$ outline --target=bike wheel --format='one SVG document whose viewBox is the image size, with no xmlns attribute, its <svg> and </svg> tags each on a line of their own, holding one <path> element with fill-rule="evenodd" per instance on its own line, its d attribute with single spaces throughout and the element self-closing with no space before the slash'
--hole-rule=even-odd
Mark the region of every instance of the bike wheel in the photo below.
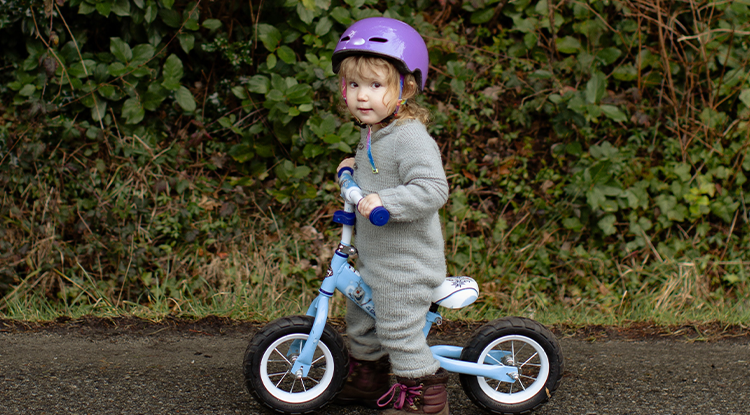
<svg viewBox="0 0 750 415">
<path fill-rule="evenodd" d="M 493 365 L 511 365 L 517 367 L 519 376 L 513 384 L 479 376 L 460 374 L 460 380 L 464 391 L 475 404 L 493 414 L 521 414 L 530 412 L 546 402 L 556 390 L 563 374 L 564 366 L 562 351 L 553 334 L 541 324 L 529 319 L 518 317 L 508 317 L 490 322 L 480 328 L 468 342 L 461 355 L 461 360 Z"/>
<path fill-rule="evenodd" d="M 313 364 L 307 376 L 299 379 L 291 373 L 291 369 L 312 329 L 314 318 L 307 316 L 293 316 L 279 319 L 270 323 L 255 335 L 246 349 L 243 365 L 246 389 L 259 401 L 278 412 L 290 414 L 302 414 L 312 412 L 321 408 L 330 401 L 342 387 L 348 370 L 348 351 L 340 334 L 327 323 L 312 360 Z"/>
</svg>

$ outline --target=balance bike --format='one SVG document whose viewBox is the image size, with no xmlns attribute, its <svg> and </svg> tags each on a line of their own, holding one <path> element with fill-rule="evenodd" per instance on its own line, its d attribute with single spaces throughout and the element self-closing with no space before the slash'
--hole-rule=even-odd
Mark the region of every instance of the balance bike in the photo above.
<svg viewBox="0 0 750 415">
<path fill-rule="evenodd" d="M 352 178 L 352 169 L 344 168 L 338 173 L 345 210 L 335 212 L 333 221 L 343 226 L 342 238 L 319 290 L 319 294 L 310 305 L 305 316 L 283 317 L 268 324 L 253 337 L 245 352 L 243 366 L 246 388 L 255 399 L 277 412 L 288 414 L 302 414 L 314 412 L 329 403 L 342 388 L 348 373 L 348 350 L 341 335 L 327 322 L 330 299 L 337 289 L 376 319 L 371 290 L 347 259 L 357 251 L 351 244 L 356 207 L 363 194 Z M 476 405 L 492 414 L 520 414 L 529 412 L 546 402 L 556 390 L 563 374 L 564 362 L 562 351 L 554 335 L 540 323 L 523 317 L 506 317 L 489 322 L 477 330 L 463 347 L 447 345 L 430 346 L 434 356 L 447 371 L 458 373 L 463 390 Z M 472 304 L 478 297 L 478 285 L 470 276 L 448 277 L 433 293 L 433 303 L 426 317 L 423 335 L 428 336 L 431 326 L 443 322 L 438 307 L 459 309 Z M 368 217 L 373 224 L 383 227 L 391 217 L 386 208 L 378 207 Z"/>
</svg>

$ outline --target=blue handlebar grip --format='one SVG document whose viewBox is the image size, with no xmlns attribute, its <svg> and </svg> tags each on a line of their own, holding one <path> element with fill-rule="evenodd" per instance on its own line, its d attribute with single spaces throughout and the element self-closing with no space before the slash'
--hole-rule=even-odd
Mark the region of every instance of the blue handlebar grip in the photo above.
<svg viewBox="0 0 750 415">
<path fill-rule="evenodd" d="M 343 173 L 347 171 L 348 171 L 352 176 L 354 172 L 352 168 L 348 167 L 342 167 L 337 173 L 337 177 L 340 178 Z"/>
<path fill-rule="evenodd" d="M 369 216 L 369 219 L 372 224 L 376 226 L 381 226 L 386 225 L 390 218 L 390 213 L 385 207 L 379 206 L 372 210 Z"/>
</svg>

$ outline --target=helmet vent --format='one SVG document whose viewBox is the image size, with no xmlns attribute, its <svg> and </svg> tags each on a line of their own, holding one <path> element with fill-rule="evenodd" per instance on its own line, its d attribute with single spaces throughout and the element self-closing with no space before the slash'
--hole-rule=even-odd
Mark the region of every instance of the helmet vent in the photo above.
<svg viewBox="0 0 750 415">
<path fill-rule="evenodd" d="M 350 40 L 351 38 L 348 36 L 346 36 L 342 38 L 341 37 L 340 42 L 345 42 Z"/>
<path fill-rule="evenodd" d="M 373 37 L 375 38 L 370 38 L 369 41 L 372 42 L 383 43 L 387 43 L 388 41 L 387 39 L 378 37 Z"/>
</svg>

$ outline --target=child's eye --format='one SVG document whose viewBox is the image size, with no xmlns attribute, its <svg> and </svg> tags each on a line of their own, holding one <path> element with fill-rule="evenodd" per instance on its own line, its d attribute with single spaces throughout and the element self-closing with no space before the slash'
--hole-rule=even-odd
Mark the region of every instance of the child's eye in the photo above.
<svg viewBox="0 0 750 415">
<path fill-rule="evenodd" d="M 356 82 L 350 82 L 350 87 L 354 88 L 358 86 Z"/>
<path fill-rule="evenodd" d="M 372 87 L 375 88 L 379 88 L 381 85 L 382 84 L 376 82 L 372 84 Z"/>
</svg>

